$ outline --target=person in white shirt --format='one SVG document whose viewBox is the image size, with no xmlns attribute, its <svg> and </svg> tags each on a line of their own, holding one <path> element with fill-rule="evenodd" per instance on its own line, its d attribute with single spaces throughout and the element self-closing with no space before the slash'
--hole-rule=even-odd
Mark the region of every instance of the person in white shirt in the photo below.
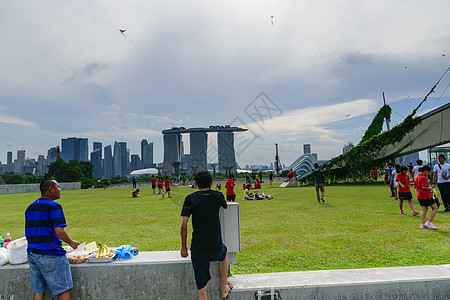
<svg viewBox="0 0 450 300">
<path fill-rule="evenodd" d="M 439 155 L 438 157 L 439 163 L 434 166 L 433 183 L 437 183 L 442 199 L 444 206 L 444 212 L 450 212 L 450 164 L 445 163 L 445 155 Z"/>
<path fill-rule="evenodd" d="M 416 161 L 417 165 L 413 167 L 412 174 L 412 179 L 414 180 L 416 176 L 420 174 L 421 173 L 417 170 L 421 167 L 422 167 L 423 161 L 419 159 L 419 160 Z"/>
</svg>

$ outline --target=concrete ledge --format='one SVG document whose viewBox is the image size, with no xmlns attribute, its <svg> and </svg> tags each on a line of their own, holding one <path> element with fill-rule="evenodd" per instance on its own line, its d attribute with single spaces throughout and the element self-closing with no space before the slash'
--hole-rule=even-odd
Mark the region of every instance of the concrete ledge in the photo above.
<svg viewBox="0 0 450 300">
<path fill-rule="evenodd" d="M 180 251 L 156 251 L 154 252 L 142 252 L 130 260 L 122 260 L 104 264 L 85 263 L 71 266 L 74 287 L 71 293 L 73 299 L 196 299 L 197 292 L 190 258 L 180 258 Z M 27 299 L 32 299 L 33 295 L 30 281 L 28 264 L 12 265 L 0 266 L 0 300 L 6 299 L 10 300 Z M 208 299 L 220 299 L 220 282 L 219 263 L 214 261 L 211 265 L 210 271 L 212 278 L 208 285 Z M 44 299 L 58 299 L 47 291 Z"/>
<path fill-rule="evenodd" d="M 6 194 L 23 193 L 40 192 L 39 187 L 40 183 L 35 183 L 33 184 L 14 184 L 0 185 L 0 194 Z M 60 185 L 61 190 L 76 190 L 81 189 L 81 183 L 79 182 L 62 182 L 58 184 Z"/>
<path fill-rule="evenodd" d="M 238 275 L 229 278 L 234 284 L 231 300 L 247 299 L 258 299 L 258 293 L 265 292 L 276 292 L 282 300 L 291 299 L 449 299 L 450 291 L 450 265 L 433 265 L 429 266 L 421 266 L 386 268 L 335 270 L 277 273 Z"/>
</svg>

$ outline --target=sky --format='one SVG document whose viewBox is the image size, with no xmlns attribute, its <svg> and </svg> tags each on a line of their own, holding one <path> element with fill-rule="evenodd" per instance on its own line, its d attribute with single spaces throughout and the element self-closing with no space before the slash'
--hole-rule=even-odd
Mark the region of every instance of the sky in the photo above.
<svg viewBox="0 0 450 300">
<path fill-rule="evenodd" d="M 349 142 L 357 144 L 383 102 L 383 91 L 387 102 L 393 109 L 392 124 L 398 123 L 415 108 L 450 65 L 450 6 L 443 0 L 360 1 L 340 0 L 288 0 L 228 1 L 185 0 L 181 1 L 131 0 L 124 2 L 97 0 L 86 1 L 32 0 L 12 1 L 0 0 L 0 26 L 2 33 L 0 44 L 0 161 L 6 164 L 6 151 L 12 151 L 14 160 L 18 149 L 25 149 L 27 157 L 34 158 L 61 143 L 61 138 L 76 137 L 89 138 L 90 152 L 94 141 L 110 146 L 116 141 L 126 141 L 131 154 L 140 154 L 140 142 L 143 138 L 154 143 L 154 162 L 163 162 L 162 130 L 182 126 L 187 128 L 229 124 L 250 129 L 235 136 L 236 158 L 239 164 L 270 164 L 274 159 L 276 142 L 278 146 L 281 163 L 288 165 L 303 153 L 303 144 L 308 143 L 320 159 L 329 159 L 342 153 L 342 147 Z M 450 102 L 448 73 L 418 113 L 423 113 Z M 208 162 L 216 160 L 216 136 L 209 134 Z M 184 135 L 185 149 L 189 153 L 189 138 Z"/>
</svg>

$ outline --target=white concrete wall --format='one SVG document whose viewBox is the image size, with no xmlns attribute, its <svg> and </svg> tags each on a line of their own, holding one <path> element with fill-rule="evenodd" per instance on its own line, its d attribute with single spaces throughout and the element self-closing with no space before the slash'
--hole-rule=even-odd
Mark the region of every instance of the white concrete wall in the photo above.
<svg viewBox="0 0 450 300">
<path fill-rule="evenodd" d="M 36 183 L 34 184 L 14 184 L 0 185 L 0 194 L 6 194 L 23 193 L 40 192 L 39 187 L 40 183 Z M 63 182 L 59 183 L 59 185 L 62 190 L 74 190 L 81 189 L 81 183 L 79 182 Z"/>
<path fill-rule="evenodd" d="M 156 251 L 154 252 L 142 252 L 131 259 L 117 261 L 110 263 L 87 263 L 71 265 L 74 287 L 71 292 L 72 299 L 115 299 L 146 299 L 159 299 L 164 300 L 197 299 L 197 290 L 190 258 L 182 258 L 179 251 Z M 6 299 L 12 300 L 33 299 L 30 280 L 28 264 L 15 265 L 0 266 L 0 300 Z M 208 299 L 220 299 L 220 283 L 219 262 L 212 262 L 210 269 L 211 279 L 208 284 Z M 57 300 L 52 296 L 47 289 L 45 299 Z"/>
</svg>

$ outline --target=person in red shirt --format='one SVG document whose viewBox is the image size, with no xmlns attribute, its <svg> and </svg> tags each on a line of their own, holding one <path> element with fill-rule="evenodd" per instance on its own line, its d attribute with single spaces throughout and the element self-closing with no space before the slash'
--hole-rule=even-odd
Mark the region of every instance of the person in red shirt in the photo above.
<svg viewBox="0 0 450 300">
<path fill-rule="evenodd" d="M 295 176 L 295 172 L 291 169 L 287 176 L 288 180 L 290 180 Z"/>
<path fill-rule="evenodd" d="M 397 175 L 396 180 L 398 184 L 398 196 L 399 200 L 400 214 L 404 215 L 406 214 L 403 210 L 403 200 L 407 200 L 412 211 L 412 215 L 415 216 L 419 214 L 420 213 L 414 210 L 414 205 L 412 201 L 412 196 L 411 191 L 409 185 L 409 177 L 407 173 L 408 169 L 406 166 L 402 166 L 400 169 L 401 172 Z"/>
<path fill-rule="evenodd" d="M 138 189 L 137 189 L 133 191 L 132 194 L 132 198 L 136 198 L 139 197 L 140 190 Z"/>
<path fill-rule="evenodd" d="M 154 175 L 152 175 L 151 181 L 153 192 L 153 194 L 155 194 L 156 184 L 156 177 L 155 179 Z"/>
<path fill-rule="evenodd" d="M 378 173 L 378 172 L 375 168 L 375 171 L 374 169 L 372 173 L 374 181 L 376 182 L 377 181 Z"/>
<path fill-rule="evenodd" d="M 422 167 L 417 171 L 422 172 L 414 179 L 414 184 L 417 190 L 417 198 L 419 202 L 422 207 L 421 218 L 421 223 L 420 228 L 425 229 L 438 229 L 432 222 L 438 210 L 438 208 L 432 196 L 431 190 L 433 189 L 434 185 L 431 188 L 427 177 L 431 171 L 430 167 L 426 165 Z M 433 210 L 431 211 L 427 222 L 426 221 L 426 216 L 429 206 Z"/>
<path fill-rule="evenodd" d="M 171 189 L 170 188 L 170 184 L 173 182 L 169 180 L 167 176 L 166 175 L 164 183 L 165 189 L 165 193 L 162 194 L 163 199 L 166 193 L 168 196 L 168 198 L 171 198 L 170 193 Z"/>
<path fill-rule="evenodd" d="M 261 184 L 258 180 L 255 184 L 255 189 L 261 189 Z"/>
<path fill-rule="evenodd" d="M 226 200 L 229 201 L 235 202 L 236 195 L 235 194 L 234 190 L 235 180 L 236 180 L 233 174 L 230 174 L 228 179 L 225 185 L 226 191 Z"/>
<path fill-rule="evenodd" d="M 159 189 L 158 195 L 161 194 L 162 194 L 163 190 L 163 185 L 164 183 L 162 178 L 160 176 L 157 181 L 158 191 Z"/>
</svg>

